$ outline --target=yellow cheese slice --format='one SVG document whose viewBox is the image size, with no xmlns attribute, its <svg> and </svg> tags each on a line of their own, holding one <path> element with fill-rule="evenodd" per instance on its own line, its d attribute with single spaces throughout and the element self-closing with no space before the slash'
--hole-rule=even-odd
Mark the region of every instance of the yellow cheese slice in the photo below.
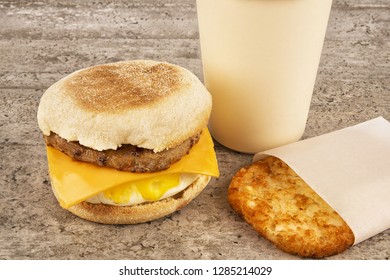
<svg viewBox="0 0 390 280">
<path fill-rule="evenodd" d="M 206 128 L 201 135 L 197 144 L 193 146 L 189 153 L 179 161 L 175 163 L 168 169 L 163 171 L 151 173 L 135 173 L 123 171 L 119 171 L 111 168 L 102 167 L 88 163 L 76 161 L 65 154 L 47 145 L 47 153 L 50 176 L 53 190 L 62 207 L 68 208 L 83 201 L 92 196 L 116 186 L 128 182 L 145 179 L 161 175 L 181 173 L 191 173 L 207 175 L 215 177 L 219 177 L 219 171 L 212 138 L 208 130 Z"/>
</svg>

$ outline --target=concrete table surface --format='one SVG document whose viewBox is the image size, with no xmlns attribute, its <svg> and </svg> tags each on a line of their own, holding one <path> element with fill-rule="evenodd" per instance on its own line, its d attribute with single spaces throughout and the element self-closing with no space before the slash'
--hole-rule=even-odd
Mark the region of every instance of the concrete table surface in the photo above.
<svg viewBox="0 0 390 280">
<path fill-rule="evenodd" d="M 35 117 L 40 97 L 49 86 L 62 77 L 78 69 L 93 65 L 122 60 L 139 59 L 163 60 L 178 64 L 191 70 L 202 80 L 202 74 L 195 0 L 75 1 L 70 0 L 58 1 L 5 0 L 0 2 L 0 222 L 0 259 L 298 259 L 298 257 L 282 252 L 260 236 L 231 210 L 226 199 L 226 191 L 232 177 L 239 168 L 251 162 L 252 156 L 231 151 L 216 143 L 216 150 L 221 173 L 220 178 L 212 180 L 207 188 L 187 207 L 168 217 L 148 223 L 129 226 L 101 225 L 82 220 L 60 208 L 51 190 L 48 175 L 44 143 Z M 325 41 L 306 130 L 303 138 L 309 138 L 362 122 L 381 115 L 390 121 L 390 2 L 386 0 L 334 0 Z M 390 229 L 379 234 L 329 259 L 390 259 Z"/>
</svg>

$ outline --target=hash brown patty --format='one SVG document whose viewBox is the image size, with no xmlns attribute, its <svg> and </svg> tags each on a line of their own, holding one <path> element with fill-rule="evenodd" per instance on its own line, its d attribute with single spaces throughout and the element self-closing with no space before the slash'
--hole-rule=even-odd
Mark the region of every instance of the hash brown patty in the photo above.
<svg viewBox="0 0 390 280">
<path fill-rule="evenodd" d="M 321 258 L 339 253 L 350 247 L 354 242 L 354 236 L 352 231 L 342 218 L 285 163 L 276 157 L 268 157 L 240 169 L 233 178 L 228 189 L 228 201 L 233 209 L 262 236 L 270 241 L 283 251 L 303 257 Z"/>
</svg>

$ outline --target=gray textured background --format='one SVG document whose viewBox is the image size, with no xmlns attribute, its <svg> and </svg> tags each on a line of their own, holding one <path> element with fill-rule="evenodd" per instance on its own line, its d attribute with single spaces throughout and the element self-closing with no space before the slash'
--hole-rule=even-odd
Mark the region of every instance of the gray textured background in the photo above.
<svg viewBox="0 0 390 280">
<path fill-rule="evenodd" d="M 36 112 L 41 94 L 55 81 L 77 69 L 97 64 L 130 59 L 146 59 L 165 60 L 186 67 L 202 78 L 195 0 L 77 1 L 13 1 L 5 0 L 0 2 L 0 226 L 0 259 L 293 259 L 297 257 L 283 253 L 258 235 L 232 212 L 226 201 L 226 190 L 231 178 L 238 169 L 251 161 L 251 156 L 237 153 L 215 144 L 221 172 L 221 178 L 212 180 L 208 188 L 187 207 L 170 217 L 149 223 L 133 226 L 110 226 L 91 223 L 78 218 L 60 208 L 50 189 L 44 145 L 36 121 Z M 381 115 L 390 121 L 390 36 L 390 0 L 334 0 L 306 131 L 303 138 L 312 137 L 364 121 Z M 388 259 L 390 255 L 390 229 L 330 259 Z"/>
</svg>

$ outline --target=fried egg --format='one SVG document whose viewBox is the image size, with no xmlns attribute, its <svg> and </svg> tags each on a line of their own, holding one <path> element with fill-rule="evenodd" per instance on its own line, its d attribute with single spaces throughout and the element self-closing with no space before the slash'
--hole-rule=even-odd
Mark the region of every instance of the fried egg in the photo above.
<svg viewBox="0 0 390 280">
<path fill-rule="evenodd" d="M 160 200 L 175 195 L 183 190 L 193 183 L 198 178 L 198 174 L 183 173 L 181 174 L 168 174 L 154 177 L 142 180 L 139 180 L 126 183 L 113 187 L 105 191 L 99 193 L 87 199 L 86 202 L 97 204 L 102 203 L 117 206 L 128 206 Z"/>
</svg>

